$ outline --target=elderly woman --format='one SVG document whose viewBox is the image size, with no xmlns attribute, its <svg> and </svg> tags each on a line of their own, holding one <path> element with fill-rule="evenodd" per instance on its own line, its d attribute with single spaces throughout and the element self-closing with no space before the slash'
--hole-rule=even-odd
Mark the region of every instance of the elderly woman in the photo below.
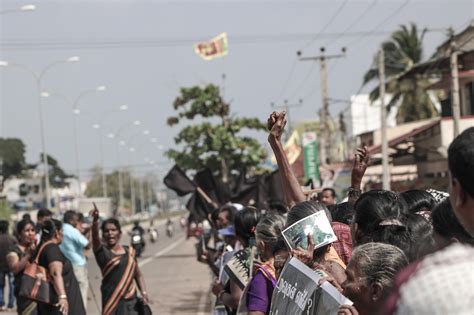
<svg viewBox="0 0 474 315">
<path fill-rule="evenodd" d="M 359 246 L 354 250 L 352 258 L 346 270 L 347 279 L 340 288 L 334 279 L 323 278 L 322 281 L 327 279 L 335 286 L 348 298 L 355 303 L 351 306 L 345 305 L 340 308 L 338 315 L 377 314 L 382 309 L 384 301 L 390 292 L 394 284 L 395 275 L 404 267 L 408 264 L 408 260 L 404 253 L 397 247 L 388 244 L 371 242 Z"/>
</svg>

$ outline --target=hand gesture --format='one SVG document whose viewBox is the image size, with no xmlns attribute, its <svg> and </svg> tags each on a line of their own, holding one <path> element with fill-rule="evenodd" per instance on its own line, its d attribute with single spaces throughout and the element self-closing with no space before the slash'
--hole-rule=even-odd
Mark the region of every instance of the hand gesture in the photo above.
<svg viewBox="0 0 474 315">
<path fill-rule="evenodd" d="M 212 293 L 217 296 L 224 290 L 222 283 L 218 281 L 216 281 L 212 288 Z"/>
<path fill-rule="evenodd" d="M 357 310 L 354 306 L 350 305 L 352 306 L 346 305 L 342 305 L 339 309 L 337 314 L 340 315 L 359 315 L 358 311 Z"/>
<path fill-rule="evenodd" d="M 27 256 L 32 257 L 34 254 L 36 250 L 36 245 L 33 241 L 28 248 L 26 250 L 26 255 L 29 255 Z"/>
<path fill-rule="evenodd" d="M 279 140 L 280 139 L 286 124 L 286 112 L 284 111 L 282 112 L 273 112 L 270 116 L 267 121 L 267 127 L 270 132 L 270 135 L 274 137 Z"/>
<path fill-rule="evenodd" d="M 315 246 L 312 236 L 311 232 L 310 234 L 307 235 L 308 243 L 308 247 L 306 250 L 299 247 L 295 249 L 292 250 L 292 255 L 311 268 L 313 267 L 313 262 L 314 256 L 313 258 Z"/>
<path fill-rule="evenodd" d="M 58 308 L 59 306 L 59 310 L 63 315 L 67 315 L 68 313 L 68 303 L 67 299 L 63 298 L 60 298 L 57 304 Z"/>
<path fill-rule="evenodd" d="M 147 292 L 143 292 L 141 293 L 143 302 L 145 305 L 150 303 L 150 302 Z"/>
<path fill-rule="evenodd" d="M 95 203 L 93 203 L 94 209 L 91 210 L 89 214 L 93 219 L 93 223 L 98 223 L 99 221 L 99 211 Z"/>
<path fill-rule="evenodd" d="M 351 180 L 352 187 L 355 188 L 359 188 L 361 182 L 366 170 L 369 163 L 369 155 L 368 150 L 366 146 L 362 147 L 364 148 L 357 148 L 356 151 L 354 160 L 353 165 Z"/>
</svg>

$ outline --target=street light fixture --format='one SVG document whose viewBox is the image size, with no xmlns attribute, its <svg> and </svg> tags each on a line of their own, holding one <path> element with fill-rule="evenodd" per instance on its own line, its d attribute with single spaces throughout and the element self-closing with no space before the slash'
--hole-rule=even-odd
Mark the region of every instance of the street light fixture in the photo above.
<svg viewBox="0 0 474 315">
<path fill-rule="evenodd" d="M 23 11 L 34 11 L 36 10 L 36 6 L 32 4 L 26 4 L 28 5 L 24 5 L 20 7 L 20 10 Z"/>
<path fill-rule="evenodd" d="M 37 91 L 37 100 L 39 119 L 40 131 L 41 145 L 44 173 L 45 182 L 44 187 L 42 185 L 43 195 L 46 200 L 46 206 L 50 208 L 50 203 L 51 197 L 50 192 L 49 173 L 49 169 L 47 155 L 45 135 L 45 126 L 43 117 L 42 98 L 50 94 L 42 94 L 42 81 L 45 75 L 49 70 L 57 65 L 67 63 L 77 62 L 81 59 L 77 56 L 73 56 L 66 59 L 58 60 L 51 63 L 46 66 L 38 73 L 37 73 L 30 69 L 27 65 L 5 61 L 6 60 L 0 61 L 0 66 L 5 67 L 15 67 L 20 68 L 28 72 L 35 80 Z M 24 10 L 29 11 L 33 10 L 37 7 L 28 4 Z M 0 14 L 7 12 L 3 10 Z"/>
</svg>

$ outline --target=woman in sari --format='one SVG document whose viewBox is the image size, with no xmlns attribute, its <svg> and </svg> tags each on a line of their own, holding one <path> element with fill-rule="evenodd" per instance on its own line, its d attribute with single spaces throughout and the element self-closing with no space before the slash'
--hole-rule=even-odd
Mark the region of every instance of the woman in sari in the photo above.
<svg viewBox="0 0 474 315">
<path fill-rule="evenodd" d="M 260 218 L 260 211 L 252 207 L 247 207 L 237 213 L 234 219 L 235 233 L 238 240 L 244 249 L 237 251 L 227 264 L 225 265 L 224 270 L 229 279 L 225 287 L 219 280 L 214 284 L 212 291 L 222 302 L 226 307 L 228 314 L 236 314 L 243 291 L 252 277 L 253 270 L 250 268 L 254 265 L 255 247 L 255 237 L 256 227 Z"/>
<path fill-rule="evenodd" d="M 104 244 L 101 243 L 99 232 L 99 212 L 96 208 L 90 212 L 93 219 L 92 228 L 92 241 L 94 254 L 103 276 L 101 287 L 102 299 L 102 315 L 131 315 L 138 314 L 136 306 L 138 301 L 137 294 L 137 285 L 145 305 L 149 302 L 145 286 L 144 278 L 138 266 L 133 248 L 120 245 L 121 230 L 120 223 L 115 219 L 108 219 L 104 221 L 101 227 Z"/>
<path fill-rule="evenodd" d="M 15 245 L 7 255 L 7 262 L 10 270 L 14 275 L 14 293 L 17 303 L 17 313 L 20 315 L 37 315 L 37 307 L 35 302 L 19 295 L 21 284 L 21 279 L 23 275 L 25 267 L 35 251 L 36 235 L 35 225 L 30 219 L 23 219 L 17 223 L 16 229 L 16 233 L 19 243 Z"/>
<path fill-rule="evenodd" d="M 246 300 L 248 315 L 264 315 L 269 313 L 272 294 L 277 281 L 275 273 L 274 262 L 274 248 L 278 241 L 278 239 L 285 224 L 285 218 L 280 215 L 268 215 L 259 222 L 256 227 L 256 239 L 257 245 L 260 255 L 261 263 L 255 266 L 256 271 L 249 285 Z"/>
</svg>

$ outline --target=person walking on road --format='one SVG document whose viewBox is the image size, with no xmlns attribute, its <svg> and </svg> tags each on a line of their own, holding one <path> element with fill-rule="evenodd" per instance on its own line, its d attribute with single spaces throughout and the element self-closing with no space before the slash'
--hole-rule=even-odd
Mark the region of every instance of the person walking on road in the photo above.
<svg viewBox="0 0 474 315">
<path fill-rule="evenodd" d="M 146 291 L 144 278 L 139 267 L 135 257 L 135 251 L 130 247 L 120 245 L 121 229 L 120 223 L 115 219 L 111 218 L 104 221 L 101 226 L 102 234 L 105 244 L 102 245 L 99 234 L 99 212 L 95 205 L 90 214 L 93 219 L 92 228 L 92 242 L 94 254 L 103 276 L 101 287 L 102 301 L 102 315 L 133 315 L 138 314 L 136 307 L 138 302 L 137 293 L 138 288 L 143 299 L 143 303 L 148 304 L 149 300 L 148 295 Z"/>
<path fill-rule="evenodd" d="M 37 306 L 35 302 L 19 295 L 21 284 L 21 280 L 27 263 L 34 253 L 36 248 L 36 234 L 35 225 L 31 219 L 23 219 L 17 223 L 16 229 L 16 233 L 19 243 L 13 246 L 7 256 L 7 260 L 9 269 L 14 275 L 14 293 L 17 303 L 17 313 L 20 315 L 37 315 Z"/>
<path fill-rule="evenodd" d="M 38 264 L 47 269 L 50 276 L 50 281 L 58 298 L 58 304 L 52 305 L 38 302 L 38 315 L 85 315 L 86 313 L 82 299 L 79 285 L 74 274 L 71 262 L 64 256 L 59 247 L 63 239 L 63 229 L 62 224 L 59 220 L 52 219 L 44 222 L 41 230 L 42 234 L 41 241 L 37 247 L 37 251 L 32 259 L 36 259 L 39 254 Z"/>
<path fill-rule="evenodd" d="M 63 230 L 64 237 L 60 247 L 63 254 L 68 258 L 72 265 L 75 276 L 79 285 L 84 306 L 87 310 L 88 277 L 87 268 L 86 264 L 87 262 L 85 255 L 85 251 L 89 246 L 89 241 L 76 227 L 79 220 L 79 215 L 74 211 L 70 210 L 65 212 L 63 220 Z"/>
<path fill-rule="evenodd" d="M 14 291 L 13 274 L 9 270 L 6 257 L 9 251 L 14 245 L 16 243 L 14 238 L 8 234 L 8 229 L 9 225 L 8 221 L 2 220 L 0 222 L 0 310 L 3 311 L 7 309 L 5 306 L 5 300 L 4 296 L 5 290 L 5 278 L 9 279 L 8 280 L 9 293 L 8 298 L 8 309 L 13 309 L 15 302 L 13 291 Z"/>
</svg>

